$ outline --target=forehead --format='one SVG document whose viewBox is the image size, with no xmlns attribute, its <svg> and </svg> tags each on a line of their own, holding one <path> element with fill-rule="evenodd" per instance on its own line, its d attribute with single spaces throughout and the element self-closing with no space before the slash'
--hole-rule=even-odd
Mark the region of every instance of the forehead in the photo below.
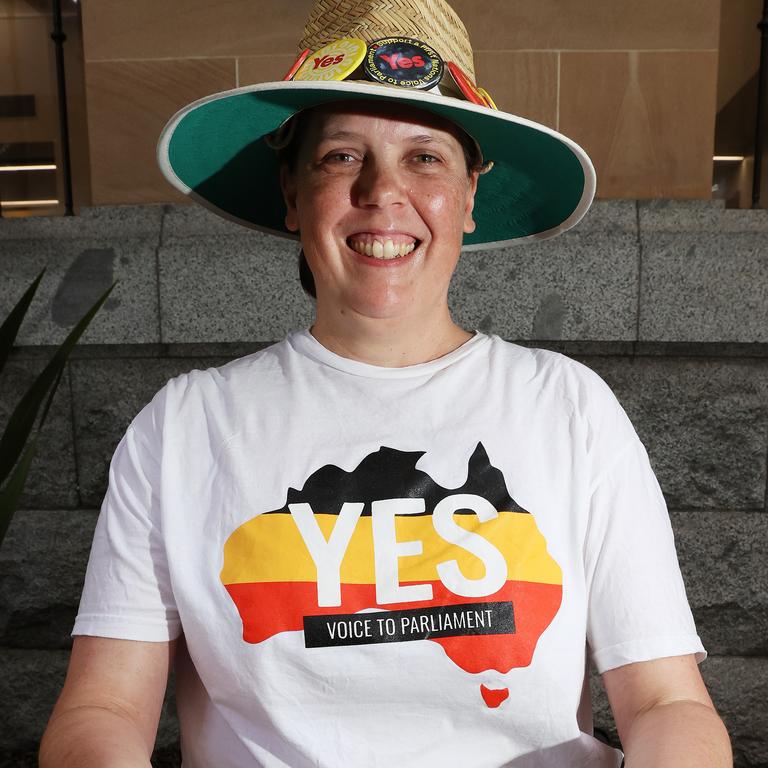
<svg viewBox="0 0 768 768">
<path fill-rule="evenodd" d="M 415 108 L 404 108 L 402 104 L 372 101 L 350 103 L 346 102 L 326 105 L 309 110 L 305 117 L 304 134 L 318 140 L 338 134 L 351 134 L 374 139 L 385 137 L 392 140 L 419 137 L 428 137 L 461 147 L 461 130 L 451 122 L 427 111 Z"/>
</svg>

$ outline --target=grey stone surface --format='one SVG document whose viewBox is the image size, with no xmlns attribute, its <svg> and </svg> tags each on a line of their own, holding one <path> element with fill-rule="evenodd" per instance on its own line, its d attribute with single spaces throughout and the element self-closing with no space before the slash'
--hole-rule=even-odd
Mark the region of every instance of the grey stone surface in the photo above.
<svg viewBox="0 0 768 768">
<path fill-rule="evenodd" d="M 643 235 L 643 245 L 639 335 L 641 340 L 660 341 L 768 342 L 768 225 L 763 233 L 735 234 L 710 233 L 703 237 L 700 231 L 684 234 L 652 233 Z"/>
<path fill-rule="evenodd" d="M 586 357 L 580 359 L 604 377 L 625 408 L 648 452 L 670 509 L 726 509 L 734 511 L 764 509 L 766 488 L 766 456 L 768 437 L 768 362 L 761 360 L 704 360 L 653 358 L 608 358 Z"/>
<path fill-rule="evenodd" d="M 141 238 L 113 237 L 107 232 L 88 238 L 68 239 L 10 240 L 0 245 L 0 273 L 9 277 L 0 281 L 0 317 L 6 316 L 28 288 L 43 267 L 47 268 L 15 342 L 20 345 L 61 343 L 77 322 L 115 280 L 119 281 L 81 338 L 80 344 L 113 343 L 151 343 L 159 341 L 156 270 L 157 237 Z"/>
<path fill-rule="evenodd" d="M 168 344 L 163 346 L 166 357 L 217 357 L 231 359 L 245 356 L 259 351 L 273 344 L 272 340 L 263 342 L 232 342 L 176 344 Z"/>
<path fill-rule="evenodd" d="M 25 239 L 34 240 L 52 239 L 57 240 L 71 239 L 106 238 L 117 240 L 128 238 L 151 238 L 158 242 L 163 213 L 163 205 L 123 205 L 84 208 L 75 216 L 8 218 L 0 219 L 0 241 Z"/>
<path fill-rule="evenodd" d="M 465 253 L 461 258 L 449 292 L 449 301 L 456 321 L 465 327 L 475 328 L 511 339 L 572 340 L 632 340 L 636 338 L 638 279 L 638 244 L 635 235 L 624 232 L 582 231 L 578 228 L 555 239 L 496 250 Z"/>
<path fill-rule="evenodd" d="M 601 730 L 608 736 L 608 740 L 611 745 L 617 748 L 621 748 L 612 713 L 602 682 L 601 676 L 591 667 L 589 681 L 592 701 L 593 719 L 595 728 Z"/>
<path fill-rule="evenodd" d="M 613 386 L 645 442 L 670 506 L 683 573 L 699 631 L 712 656 L 701 667 L 733 736 L 737 768 L 768 767 L 768 689 L 765 489 L 768 446 L 767 272 L 761 244 L 768 231 L 766 211 L 732 211 L 706 201 L 597 201 L 582 223 L 560 238 L 494 252 L 466 253 L 450 296 L 457 321 L 527 343 L 558 348 L 591 364 Z M 0 731 L 0 766 L 35 766 L 37 743 L 63 678 L 68 640 L 94 521 L 105 490 L 109 460 L 128 423 L 168 379 L 184 371 L 218 365 L 311 320 L 313 306 L 298 287 L 295 244 L 247 230 L 196 206 L 96 208 L 77 218 L 0 220 L 0 312 L 7 312 L 45 263 L 50 267 L 20 342 L 29 345 L 56 343 L 67 333 L 66 325 L 116 277 L 121 280 L 112 297 L 121 301 L 103 310 L 81 349 L 91 357 L 74 356 L 51 411 L 22 507 L 0 552 Z M 50 357 L 49 350 L 26 345 L 0 380 L 0 429 L 16 397 Z M 153 764 L 179 766 L 175 720 L 166 714 Z M 160 241 L 163 337 L 158 330 L 156 248 Z M 643 246 L 640 340 L 636 341 L 639 241 Z M 611 728 L 604 696 L 596 697 L 596 724 Z"/>
<path fill-rule="evenodd" d="M 641 341 L 633 344 L 634 350 L 630 353 L 639 356 L 686 357 L 704 359 L 715 359 L 720 358 L 763 359 L 768 358 L 768 343 L 758 342 L 655 342 Z M 596 354 L 613 354 L 610 350 L 596 352 Z M 624 354 L 620 350 L 615 354 Z"/>
<path fill-rule="evenodd" d="M 607 235 L 623 233 L 637 236 L 638 232 L 637 201 L 632 200 L 615 199 L 617 200 L 595 200 L 587 213 L 570 233 Z"/>
<path fill-rule="evenodd" d="M 160 284 L 162 327 L 162 341 L 166 343 L 269 341 L 281 339 L 288 331 L 310 325 L 314 314 L 314 305 L 301 289 L 298 278 L 297 260 L 298 246 L 285 240 L 244 230 L 244 235 L 168 238 L 160 251 Z"/>
<path fill-rule="evenodd" d="M 36 752 L 51 712 L 63 685 L 69 656 L 69 651 L 43 650 L 21 650 L 3 649 L 0 661 L 0 765 L 16 766 L 37 764 L 29 761 Z M 172 684 L 165 698 L 156 744 L 157 756 L 166 759 L 173 754 L 178 735 Z"/>
<path fill-rule="evenodd" d="M 17 650 L 3 648 L 0 657 L 0 722 L 3 726 L 0 730 L 0 753 L 22 753 L 36 750 L 50 714 L 63 684 L 69 656 L 68 650 Z"/>
<path fill-rule="evenodd" d="M 45 422 L 39 434 L 35 456 L 32 461 L 20 502 L 21 508 L 75 508 L 79 502 L 77 491 L 70 394 L 69 369 L 65 368 Z M 11 415 L 48 361 L 48 358 L 20 360 L 14 354 L 9 360 L 0 376 L 0 434 L 4 433 Z M 32 432 L 34 436 L 42 416 L 43 402 Z"/>
<path fill-rule="evenodd" d="M 254 230 L 215 214 L 211 211 L 198 204 L 169 204 L 164 207 L 164 212 L 162 232 L 163 244 L 180 238 L 193 237 L 213 237 L 230 235 L 236 237 L 246 238 L 250 236 L 259 238 L 264 236 Z M 280 238 L 275 237 L 279 242 Z"/>
<path fill-rule="evenodd" d="M 634 201 L 598 201 L 574 231 L 553 241 L 524 244 L 497 252 L 470 252 L 463 255 L 449 296 L 456 321 L 513 338 L 574 339 L 610 338 L 635 339 L 636 329 L 637 291 L 637 265 L 636 210 Z M 310 324 L 314 307 L 299 288 L 296 267 L 297 244 L 283 239 L 251 232 L 196 206 L 169 206 L 165 218 L 161 256 L 161 281 L 163 342 L 277 340 L 288 330 Z M 187 310 L 192 305 L 198 310 L 194 315 Z"/>
<path fill-rule="evenodd" d="M 670 512 L 679 559 L 688 597 L 702 642 L 711 655 L 768 655 L 768 558 L 765 553 L 768 542 L 768 515 L 763 512 L 741 513 L 702 510 L 694 512 Z"/>
<path fill-rule="evenodd" d="M 735 657 L 711 657 L 701 664 L 701 671 L 716 707 L 721 715 L 729 732 L 733 748 L 735 768 L 768 768 L 768 670 L 768 659 L 764 657 L 743 658 Z"/>
<path fill-rule="evenodd" d="M 172 377 L 195 368 L 202 369 L 227 362 L 221 359 L 176 358 L 172 359 L 117 360 L 87 360 L 73 361 L 71 365 L 75 435 L 78 459 L 79 483 L 83 507 L 100 508 L 107 485 L 109 464 L 117 444 L 133 418 Z"/>
<path fill-rule="evenodd" d="M 722 201 L 657 199 L 638 201 L 640 232 L 642 237 L 651 232 L 691 232 L 705 234 L 744 232 L 768 233 L 768 210 L 726 209 Z"/>
<path fill-rule="evenodd" d="M 61 510 L 43 511 L 21 510 L 16 513 L 0 551 L 0 645 L 7 647 L 47 649 L 65 649 L 71 646 L 70 635 L 78 606 L 97 514 L 96 510 Z"/>
</svg>

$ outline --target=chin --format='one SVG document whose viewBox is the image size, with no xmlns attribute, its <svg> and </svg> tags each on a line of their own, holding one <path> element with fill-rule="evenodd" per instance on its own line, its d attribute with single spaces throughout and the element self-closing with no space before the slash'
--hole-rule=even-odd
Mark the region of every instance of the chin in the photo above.
<svg viewBox="0 0 768 768">
<path fill-rule="evenodd" d="M 395 318 L 407 312 L 413 303 L 406 301 L 401 297 L 389 293 L 385 295 L 358 297 L 347 304 L 356 314 L 374 319 L 386 319 Z"/>
</svg>

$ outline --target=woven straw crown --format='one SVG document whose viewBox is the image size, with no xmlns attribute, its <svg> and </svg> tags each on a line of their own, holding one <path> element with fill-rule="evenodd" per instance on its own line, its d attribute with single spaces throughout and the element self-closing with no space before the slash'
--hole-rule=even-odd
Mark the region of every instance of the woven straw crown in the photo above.
<svg viewBox="0 0 768 768">
<path fill-rule="evenodd" d="M 474 82 L 475 78 L 472 50 L 466 28 L 451 7 L 443 0 L 316 0 L 307 22 L 299 48 L 314 51 L 340 38 L 353 37 L 362 39 L 369 43 L 381 38 L 393 36 L 404 36 L 417 38 L 433 47 L 445 61 L 455 61 Z"/>
</svg>

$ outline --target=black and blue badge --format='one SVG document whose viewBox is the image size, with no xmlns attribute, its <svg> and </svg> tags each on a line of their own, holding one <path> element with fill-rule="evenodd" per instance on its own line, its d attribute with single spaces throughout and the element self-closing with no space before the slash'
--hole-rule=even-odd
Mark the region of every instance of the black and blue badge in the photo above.
<svg viewBox="0 0 768 768">
<path fill-rule="evenodd" d="M 368 79 L 379 83 L 417 89 L 428 89 L 434 87 L 442 77 L 444 68 L 442 59 L 432 47 L 417 39 L 405 37 L 390 37 L 377 40 L 369 45 L 364 64 L 364 72 Z"/>
</svg>

